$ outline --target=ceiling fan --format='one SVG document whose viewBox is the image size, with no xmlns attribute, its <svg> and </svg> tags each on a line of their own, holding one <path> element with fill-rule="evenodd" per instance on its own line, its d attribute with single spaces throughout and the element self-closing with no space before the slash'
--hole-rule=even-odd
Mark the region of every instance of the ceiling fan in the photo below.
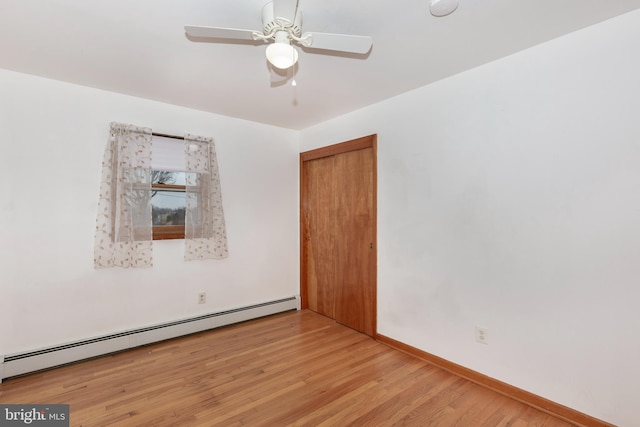
<svg viewBox="0 0 640 427">
<path fill-rule="evenodd" d="M 266 50 L 267 59 L 274 67 L 285 70 L 291 67 L 297 62 L 298 52 L 291 43 L 297 44 L 309 49 L 317 49 L 359 54 L 366 54 L 371 49 L 373 41 L 371 37 L 365 36 L 310 32 L 302 33 L 302 14 L 298 7 L 298 0 L 272 0 L 262 8 L 262 31 L 216 27 L 198 26 L 185 25 L 186 34 L 192 37 L 201 38 L 262 41 L 270 43 Z"/>
</svg>

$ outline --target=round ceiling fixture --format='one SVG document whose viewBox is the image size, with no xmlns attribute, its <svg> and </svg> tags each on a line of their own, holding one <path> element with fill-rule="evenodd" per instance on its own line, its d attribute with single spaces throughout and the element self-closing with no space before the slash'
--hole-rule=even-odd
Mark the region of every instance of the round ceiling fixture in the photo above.
<svg viewBox="0 0 640 427">
<path fill-rule="evenodd" d="M 290 43 L 288 35 L 285 31 L 278 31 L 275 35 L 275 42 L 266 47 L 266 59 L 275 67 L 281 69 L 287 69 L 294 65 L 298 59 L 298 52 Z"/>
<path fill-rule="evenodd" d="M 430 11 L 433 16 L 440 17 L 446 16 L 450 14 L 456 10 L 459 4 L 459 0 L 430 0 Z"/>
<path fill-rule="evenodd" d="M 286 69 L 291 67 L 297 62 L 298 56 L 297 50 L 289 44 L 276 42 L 268 46 L 266 50 L 266 56 L 269 62 L 275 67 L 281 69 Z"/>
</svg>

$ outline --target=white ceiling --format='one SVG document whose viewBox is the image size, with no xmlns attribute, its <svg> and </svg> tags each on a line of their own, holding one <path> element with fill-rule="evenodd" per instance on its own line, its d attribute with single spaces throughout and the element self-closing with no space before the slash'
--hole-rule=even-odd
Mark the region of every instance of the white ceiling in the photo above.
<svg viewBox="0 0 640 427">
<path fill-rule="evenodd" d="M 301 51 L 295 74 L 296 85 L 272 85 L 272 74 L 264 55 L 265 45 L 193 42 L 186 38 L 183 27 L 187 24 L 261 30 L 260 11 L 266 0 L 0 0 L 0 68 L 7 69 L 293 129 L 301 129 L 374 103 L 640 7 L 640 0 L 461 0 L 457 11 L 443 19 L 430 16 L 427 0 L 300 0 L 304 31 L 368 35 L 375 39 L 370 55 L 353 57 Z"/>
</svg>

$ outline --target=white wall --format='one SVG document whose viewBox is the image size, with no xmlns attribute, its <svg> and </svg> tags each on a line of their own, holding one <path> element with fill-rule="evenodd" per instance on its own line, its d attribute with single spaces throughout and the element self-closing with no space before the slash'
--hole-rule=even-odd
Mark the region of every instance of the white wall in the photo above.
<svg viewBox="0 0 640 427">
<path fill-rule="evenodd" d="M 378 133 L 379 190 L 378 251 L 378 332 L 575 409 L 622 426 L 640 426 L 637 400 L 640 395 L 640 285 L 640 15 L 639 10 L 300 132 L 303 151 L 373 133 Z M 475 343 L 475 325 L 489 328 L 489 345 Z"/>
<path fill-rule="evenodd" d="M 0 355 L 30 350 L 129 329 L 292 296 L 299 293 L 297 218 L 298 204 L 298 155 L 297 132 L 12 72 L 0 70 Z M 154 241 L 154 267 L 147 269 L 93 269 L 93 243 L 101 164 L 111 121 L 130 123 L 172 134 L 190 133 L 213 137 L 217 148 L 230 252 L 229 259 L 183 262 L 183 241 Z M 197 305 L 197 293 L 207 291 L 207 304 Z"/>
</svg>

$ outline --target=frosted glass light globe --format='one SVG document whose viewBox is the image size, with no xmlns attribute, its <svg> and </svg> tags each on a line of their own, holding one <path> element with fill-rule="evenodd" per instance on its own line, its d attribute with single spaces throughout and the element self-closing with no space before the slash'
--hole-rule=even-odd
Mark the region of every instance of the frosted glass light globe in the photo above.
<svg viewBox="0 0 640 427">
<path fill-rule="evenodd" d="M 281 69 L 286 69 L 294 65 L 298 59 L 298 52 L 294 47 L 287 43 L 276 42 L 269 45 L 266 49 L 266 56 L 269 62 L 275 67 Z"/>
</svg>

